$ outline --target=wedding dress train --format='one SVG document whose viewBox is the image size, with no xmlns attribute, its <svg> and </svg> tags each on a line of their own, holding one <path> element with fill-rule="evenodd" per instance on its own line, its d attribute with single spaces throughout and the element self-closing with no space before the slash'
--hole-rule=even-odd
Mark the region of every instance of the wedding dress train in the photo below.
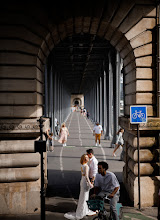
<svg viewBox="0 0 160 220">
<path fill-rule="evenodd" d="M 90 210 L 89 209 L 86 201 L 89 199 L 89 191 L 91 187 L 90 188 L 88 181 L 87 183 L 86 176 L 88 180 L 88 178 L 89 168 L 87 164 L 83 164 L 85 165 L 81 165 L 81 169 L 82 177 L 80 183 L 80 193 L 79 197 L 78 204 L 76 211 L 77 212 L 69 212 L 65 214 L 64 215 L 65 218 L 70 219 L 74 219 L 78 220 L 83 218 L 84 216 L 89 215 L 93 215 L 97 213 Z"/>
</svg>

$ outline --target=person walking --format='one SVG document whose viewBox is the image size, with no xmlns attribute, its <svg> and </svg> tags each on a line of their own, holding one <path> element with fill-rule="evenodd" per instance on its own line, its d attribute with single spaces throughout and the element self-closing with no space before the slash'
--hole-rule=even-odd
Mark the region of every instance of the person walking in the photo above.
<svg viewBox="0 0 160 220">
<path fill-rule="evenodd" d="M 81 167 L 81 175 L 80 188 L 80 192 L 77 209 L 76 208 L 76 212 L 69 212 L 64 214 L 64 217 L 68 219 L 81 219 L 86 216 L 86 215 L 91 216 L 96 214 L 97 213 L 90 210 L 89 209 L 86 201 L 89 199 L 89 191 L 92 187 L 93 189 L 93 184 L 90 182 L 89 177 L 89 168 L 88 164 L 89 158 L 87 154 L 83 154 L 81 157 L 80 161 Z"/>
<path fill-rule="evenodd" d="M 109 171 L 107 171 L 108 169 L 108 165 L 107 163 L 102 161 L 98 163 L 98 172 L 96 176 L 95 181 L 94 190 L 95 194 L 92 195 L 92 197 L 96 197 L 96 195 L 99 197 L 103 197 L 105 196 L 110 199 L 109 201 L 110 205 L 110 209 L 112 217 L 113 220 L 118 220 L 118 216 L 116 208 L 117 202 L 119 201 L 120 189 L 120 185 L 115 174 Z"/>
<path fill-rule="evenodd" d="M 97 139 L 99 143 L 99 146 L 101 146 L 100 142 L 101 138 L 101 137 L 103 134 L 102 126 L 98 123 L 100 122 L 96 122 L 96 124 L 93 129 L 93 134 L 95 137 L 95 146 L 97 146 Z"/>
<path fill-rule="evenodd" d="M 53 133 L 49 131 L 51 130 L 49 129 L 44 133 L 46 140 L 47 151 L 53 152 L 54 148 L 53 143 Z"/>
<path fill-rule="evenodd" d="M 68 135 L 69 137 L 69 132 L 65 124 L 66 123 L 62 123 L 62 125 L 59 133 L 60 139 L 59 138 L 58 142 L 63 144 L 63 146 L 66 146 L 67 138 Z"/>
<path fill-rule="evenodd" d="M 89 168 L 89 177 L 92 184 L 94 184 L 94 182 L 96 175 L 98 172 L 98 161 L 94 155 L 94 153 L 93 149 L 87 149 L 86 151 L 89 158 L 89 164 L 88 162 Z"/>
<path fill-rule="evenodd" d="M 59 134 L 58 135 L 59 132 L 58 127 L 59 123 L 56 117 L 55 118 L 55 135 L 58 136 Z"/>
<path fill-rule="evenodd" d="M 115 146 L 116 144 L 116 146 L 112 154 L 112 156 L 116 157 L 116 154 L 115 153 L 120 146 L 124 147 L 123 146 L 124 143 L 123 138 L 124 129 L 122 128 L 121 127 L 117 133 L 117 138 Z"/>
<path fill-rule="evenodd" d="M 89 120 L 90 115 L 89 111 L 87 111 L 87 117 Z"/>
</svg>

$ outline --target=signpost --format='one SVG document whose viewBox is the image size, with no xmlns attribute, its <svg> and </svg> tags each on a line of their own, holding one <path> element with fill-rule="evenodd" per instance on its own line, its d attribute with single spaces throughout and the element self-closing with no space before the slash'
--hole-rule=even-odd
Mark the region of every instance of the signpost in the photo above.
<svg viewBox="0 0 160 220">
<path fill-rule="evenodd" d="M 130 123 L 133 124 L 137 124 L 137 142 L 138 158 L 138 191 L 139 201 L 138 205 L 139 207 L 139 211 L 141 208 L 141 204 L 140 187 L 140 165 L 139 150 L 140 150 L 139 143 L 140 132 L 139 131 L 139 124 L 142 123 L 147 123 L 147 107 L 145 106 L 130 106 Z"/>
</svg>

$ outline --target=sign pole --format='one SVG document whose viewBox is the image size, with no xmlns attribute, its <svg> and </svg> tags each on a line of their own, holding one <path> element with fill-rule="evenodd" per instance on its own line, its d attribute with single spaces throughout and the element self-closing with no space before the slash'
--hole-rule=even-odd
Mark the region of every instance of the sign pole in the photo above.
<svg viewBox="0 0 160 220">
<path fill-rule="evenodd" d="M 139 124 L 137 124 L 137 143 L 138 157 L 138 206 L 140 211 L 141 209 L 141 200 L 140 185 L 140 160 L 139 151 L 140 153 L 139 140 L 140 135 L 139 128 Z"/>
<path fill-rule="evenodd" d="M 140 136 L 139 127 L 141 123 L 147 123 L 147 106 L 135 105 L 134 106 L 130 106 L 130 123 L 132 124 L 136 124 L 137 126 L 137 145 L 138 167 L 138 207 L 140 211 L 141 209 L 141 201 L 140 184 L 140 151 L 139 140 Z"/>
</svg>

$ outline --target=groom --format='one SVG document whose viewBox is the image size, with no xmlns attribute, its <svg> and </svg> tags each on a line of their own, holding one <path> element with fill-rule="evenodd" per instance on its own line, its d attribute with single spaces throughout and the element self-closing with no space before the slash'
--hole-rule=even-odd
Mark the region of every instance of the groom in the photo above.
<svg viewBox="0 0 160 220">
<path fill-rule="evenodd" d="M 86 151 L 86 152 L 90 160 L 88 164 L 89 166 L 89 177 L 92 184 L 94 184 L 94 182 L 96 175 L 98 172 L 98 160 L 95 158 L 93 149 L 89 149 L 87 150 Z"/>
</svg>

